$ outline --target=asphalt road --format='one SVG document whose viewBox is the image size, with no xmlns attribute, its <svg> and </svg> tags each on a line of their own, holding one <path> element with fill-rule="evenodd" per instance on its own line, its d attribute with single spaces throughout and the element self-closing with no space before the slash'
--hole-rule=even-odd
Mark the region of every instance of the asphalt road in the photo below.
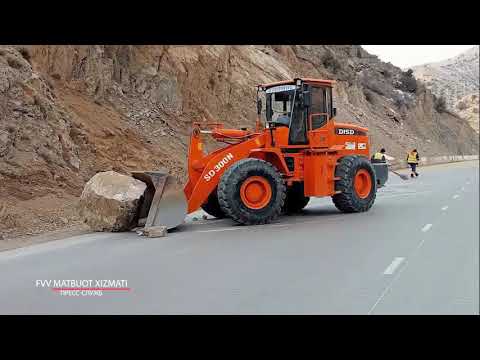
<svg viewBox="0 0 480 360">
<path fill-rule="evenodd" d="M 419 168 L 420 178 L 403 181 L 391 173 L 388 186 L 379 191 L 375 205 L 369 212 L 358 214 L 340 214 L 329 199 L 313 199 L 302 215 L 281 217 L 275 224 L 248 227 L 235 225 L 229 220 L 211 220 L 191 222 L 164 238 L 151 239 L 140 237 L 133 232 L 119 234 L 101 233 L 84 235 L 0 253 L 0 314 L 479 314 L 479 174 L 478 161 Z M 100 296 L 67 296 L 50 288 L 53 284 L 41 286 L 36 280 L 125 280 L 123 288 L 104 290 Z"/>
</svg>

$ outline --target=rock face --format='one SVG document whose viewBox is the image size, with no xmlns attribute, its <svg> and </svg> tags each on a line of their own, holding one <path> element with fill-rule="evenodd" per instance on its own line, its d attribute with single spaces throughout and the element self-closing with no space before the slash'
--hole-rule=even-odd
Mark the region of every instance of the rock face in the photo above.
<svg viewBox="0 0 480 360">
<path fill-rule="evenodd" d="M 85 102 L 98 105 L 98 112 L 108 108 L 112 115 L 116 114 L 132 132 L 139 134 L 145 143 L 164 155 L 149 158 L 150 163 L 155 159 L 181 180 L 185 181 L 186 154 L 188 150 L 188 139 L 192 122 L 205 120 L 224 123 L 226 127 L 254 126 L 255 117 L 255 86 L 260 83 L 272 82 L 301 76 L 336 80 L 335 99 L 338 112 L 337 120 L 355 123 L 369 128 L 373 147 L 384 147 L 394 156 L 403 156 L 405 149 L 422 146 L 422 153 L 431 155 L 459 153 L 469 154 L 478 152 L 478 141 L 474 132 L 468 133 L 468 124 L 445 112 L 435 111 L 432 93 L 416 80 L 412 73 L 383 62 L 356 45 L 318 46 L 300 45 L 270 46 L 266 45 L 218 46 L 131 45 L 108 46 L 32 46 L 28 48 L 33 69 L 46 78 L 50 78 L 54 88 L 64 94 L 66 88 L 84 96 Z M 76 107 L 76 96 L 63 97 L 67 103 Z M 115 165 L 120 166 L 134 163 L 123 158 Z M 80 150 L 81 170 L 87 161 Z M 117 137 L 106 134 L 105 140 L 114 141 Z M 152 166 L 136 166 L 153 170 Z"/>
<path fill-rule="evenodd" d="M 434 95 L 445 100 L 447 108 L 456 113 L 466 120 L 474 129 L 478 134 L 478 115 L 479 99 L 478 95 L 480 87 L 479 68 L 480 68 L 479 55 L 479 47 L 476 46 L 452 58 L 439 62 L 420 65 L 412 68 L 416 78 L 424 82 L 428 89 L 430 89 Z"/>
<path fill-rule="evenodd" d="M 249 45 L 233 46 L 115 45 L 52 45 L 10 46 L 0 45 L 0 206 L 8 209 L 3 216 L 0 212 L 0 232 L 9 236 L 33 229 L 50 230 L 65 226 L 62 218 L 68 219 L 68 226 L 82 223 L 74 217 L 76 204 L 86 182 L 98 172 L 111 170 L 123 173 L 139 169 L 154 170 L 165 168 L 181 182 L 186 180 L 186 157 L 192 122 L 207 120 L 225 123 L 225 127 L 253 127 L 255 122 L 255 84 L 300 77 L 336 79 L 335 100 L 338 111 L 337 120 L 369 127 L 373 150 L 384 146 L 393 157 L 404 157 L 406 149 L 417 147 L 424 156 L 478 154 L 478 136 L 465 121 L 447 112 L 440 112 L 435 109 L 432 93 L 409 73 L 381 61 L 356 45 L 328 46 L 293 45 L 277 46 Z M 208 151 L 215 145 L 205 137 Z"/>
<path fill-rule="evenodd" d="M 125 231 L 131 229 L 135 224 L 135 218 L 139 206 L 139 202 L 146 188 L 146 184 L 131 177 L 117 173 L 113 171 L 107 171 L 95 175 L 87 182 L 80 198 L 79 209 L 80 215 L 91 228 L 96 231 Z"/>
<path fill-rule="evenodd" d="M 479 47 L 476 46 L 452 58 L 443 61 L 416 66 L 412 68 L 417 79 L 422 80 L 429 89 L 438 97 L 444 97 L 449 108 L 453 109 L 456 102 L 461 98 L 471 94 L 478 94 L 479 88 Z"/>
<path fill-rule="evenodd" d="M 469 123 L 476 132 L 479 133 L 479 96 L 477 91 L 477 93 L 465 96 L 458 101 L 455 106 L 455 110 L 458 114 L 461 117 L 468 121 Z"/>
</svg>

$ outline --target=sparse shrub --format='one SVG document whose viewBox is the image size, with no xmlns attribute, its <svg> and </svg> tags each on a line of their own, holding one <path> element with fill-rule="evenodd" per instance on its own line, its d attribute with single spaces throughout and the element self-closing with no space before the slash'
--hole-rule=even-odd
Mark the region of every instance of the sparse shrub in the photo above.
<svg viewBox="0 0 480 360">
<path fill-rule="evenodd" d="M 354 84 L 355 80 L 355 74 L 350 72 L 348 72 L 340 79 L 344 81 L 345 81 L 350 85 Z"/>
<path fill-rule="evenodd" d="M 401 84 L 401 88 L 402 90 L 414 93 L 417 89 L 417 82 L 414 76 L 413 77 L 413 72 L 410 68 L 409 70 L 403 73 L 400 80 Z"/>
<path fill-rule="evenodd" d="M 30 63 L 31 56 L 30 53 L 29 49 L 25 47 L 20 47 L 18 50 L 19 52 L 25 60 Z"/>
<path fill-rule="evenodd" d="M 12 56 L 8 56 L 7 58 L 7 62 L 9 66 L 15 69 L 21 69 L 23 66 L 23 64 L 16 58 Z"/>
<path fill-rule="evenodd" d="M 456 106 L 459 111 L 465 110 L 467 108 L 467 104 L 466 106 L 465 102 L 461 101 L 456 105 L 458 106 Z"/>
<path fill-rule="evenodd" d="M 15 133 L 16 131 L 16 127 L 12 125 L 8 125 L 7 127 L 7 131 L 10 133 Z"/>
<path fill-rule="evenodd" d="M 210 79 L 209 77 L 208 84 L 210 89 L 213 89 L 215 84 L 215 81 L 213 77 L 211 77 Z"/>
<path fill-rule="evenodd" d="M 50 90 L 53 90 L 54 87 L 52 82 L 50 78 L 46 77 L 45 78 L 45 83 Z"/>
<path fill-rule="evenodd" d="M 18 227 L 18 223 L 14 215 L 8 211 L 8 206 L 4 204 L 0 203 L 0 223 L 6 227 L 9 228 L 14 228 Z M 2 239 L 1 235 L 0 239 Z"/>
<path fill-rule="evenodd" d="M 329 69 L 334 73 L 335 73 L 339 70 L 341 66 L 337 59 L 330 53 L 326 53 L 322 58 L 321 61 L 325 68 Z"/>
<path fill-rule="evenodd" d="M 404 80 L 403 84 L 404 83 L 406 90 L 413 93 L 416 92 L 417 88 L 417 83 L 415 78 L 414 77 L 410 77 L 405 79 Z"/>
<path fill-rule="evenodd" d="M 388 79 L 391 78 L 392 75 L 390 71 L 386 70 L 385 69 L 382 73 L 384 77 Z"/>
<path fill-rule="evenodd" d="M 395 95 L 393 99 L 394 101 L 394 105 L 399 109 L 406 105 L 406 103 L 403 97 L 399 95 Z"/>
<path fill-rule="evenodd" d="M 362 58 L 362 52 L 360 48 L 357 48 L 357 54 L 356 54 L 358 58 Z"/>
<path fill-rule="evenodd" d="M 447 108 L 446 102 L 444 97 L 442 96 L 441 96 L 434 99 L 434 107 L 437 112 L 440 113 L 446 112 Z"/>
</svg>

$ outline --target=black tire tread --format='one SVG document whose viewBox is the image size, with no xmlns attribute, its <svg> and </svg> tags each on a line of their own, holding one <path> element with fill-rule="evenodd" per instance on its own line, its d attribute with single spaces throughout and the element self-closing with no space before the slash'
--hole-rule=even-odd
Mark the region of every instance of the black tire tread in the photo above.
<svg viewBox="0 0 480 360">
<path fill-rule="evenodd" d="M 368 211 L 372 206 L 376 197 L 376 181 L 375 172 L 370 162 L 363 156 L 354 155 L 352 156 L 347 156 L 339 159 L 338 164 L 335 170 L 335 176 L 341 178 L 335 182 L 335 190 L 341 192 L 332 196 L 333 203 L 340 211 L 348 213 Z M 371 173 L 373 190 L 371 195 L 366 199 L 359 199 L 355 193 L 353 184 L 354 176 L 357 168 L 366 168 Z"/>
<path fill-rule="evenodd" d="M 226 215 L 235 221 L 247 225 L 256 225 L 269 223 L 277 218 L 281 213 L 285 201 L 286 193 L 286 188 L 280 172 L 270 163 L 260 159 L 252 158 L 247 158 L 238 161 L 226 170 L 219 182 L 218 189 L 218 198 L 221 209 Z M 251 171 L 263 172 L 271 176 L 275 180 L 276 194 L 274 201 L 269 204 L 268 214 L 265 214 L 259 217 L 258 212 L 244 208 L 232 200 L 235 192 L 239 190 L 232 185 L 238 183 Z"/>
</svg>

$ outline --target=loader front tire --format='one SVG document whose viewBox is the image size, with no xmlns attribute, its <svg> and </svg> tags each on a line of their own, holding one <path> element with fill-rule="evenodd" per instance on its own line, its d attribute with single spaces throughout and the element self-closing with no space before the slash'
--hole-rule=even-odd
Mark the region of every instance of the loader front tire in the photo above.
<svg viewBox="0 0 480 360">
<path fill-rule="evenodd" d="M 250 158 L 239 160 L 234 164 L 225 172 L 220 180 L 218 187 L 218 198 L 221 209 L 227 216 L 240 223 L 246 225 L 251 225 L 266 224 L 277 218 L 281 213 L 284 203 L 286 195 L 286 190 L 284 182 L 278 170 L 270 163 L 260 159 Z"/>
<path fill-rule="evenodd" d="M 376 177 L 375 172 L 370 162 L 367 158 L 360 156 L 347 156 L 340 159 L 335 170 L 335 177 L 339 178 L 335 183 L 335 190 L 340 192 L 332 197 L 333 203 L 340 211 L 348 213 L 369 211 L 375 200 L 377 187 Z"/>
<path fill-rule="evenodd" d="M 210 215 L 215 217 L 216 218 L 221 219 L 226 217 L 225 213 L 222 210 L 219 204 L 217 193 L 217 188 L 215 188 L 209 196 L 206 202 L 201 206 L 204 211 Z"/>
</svg>

